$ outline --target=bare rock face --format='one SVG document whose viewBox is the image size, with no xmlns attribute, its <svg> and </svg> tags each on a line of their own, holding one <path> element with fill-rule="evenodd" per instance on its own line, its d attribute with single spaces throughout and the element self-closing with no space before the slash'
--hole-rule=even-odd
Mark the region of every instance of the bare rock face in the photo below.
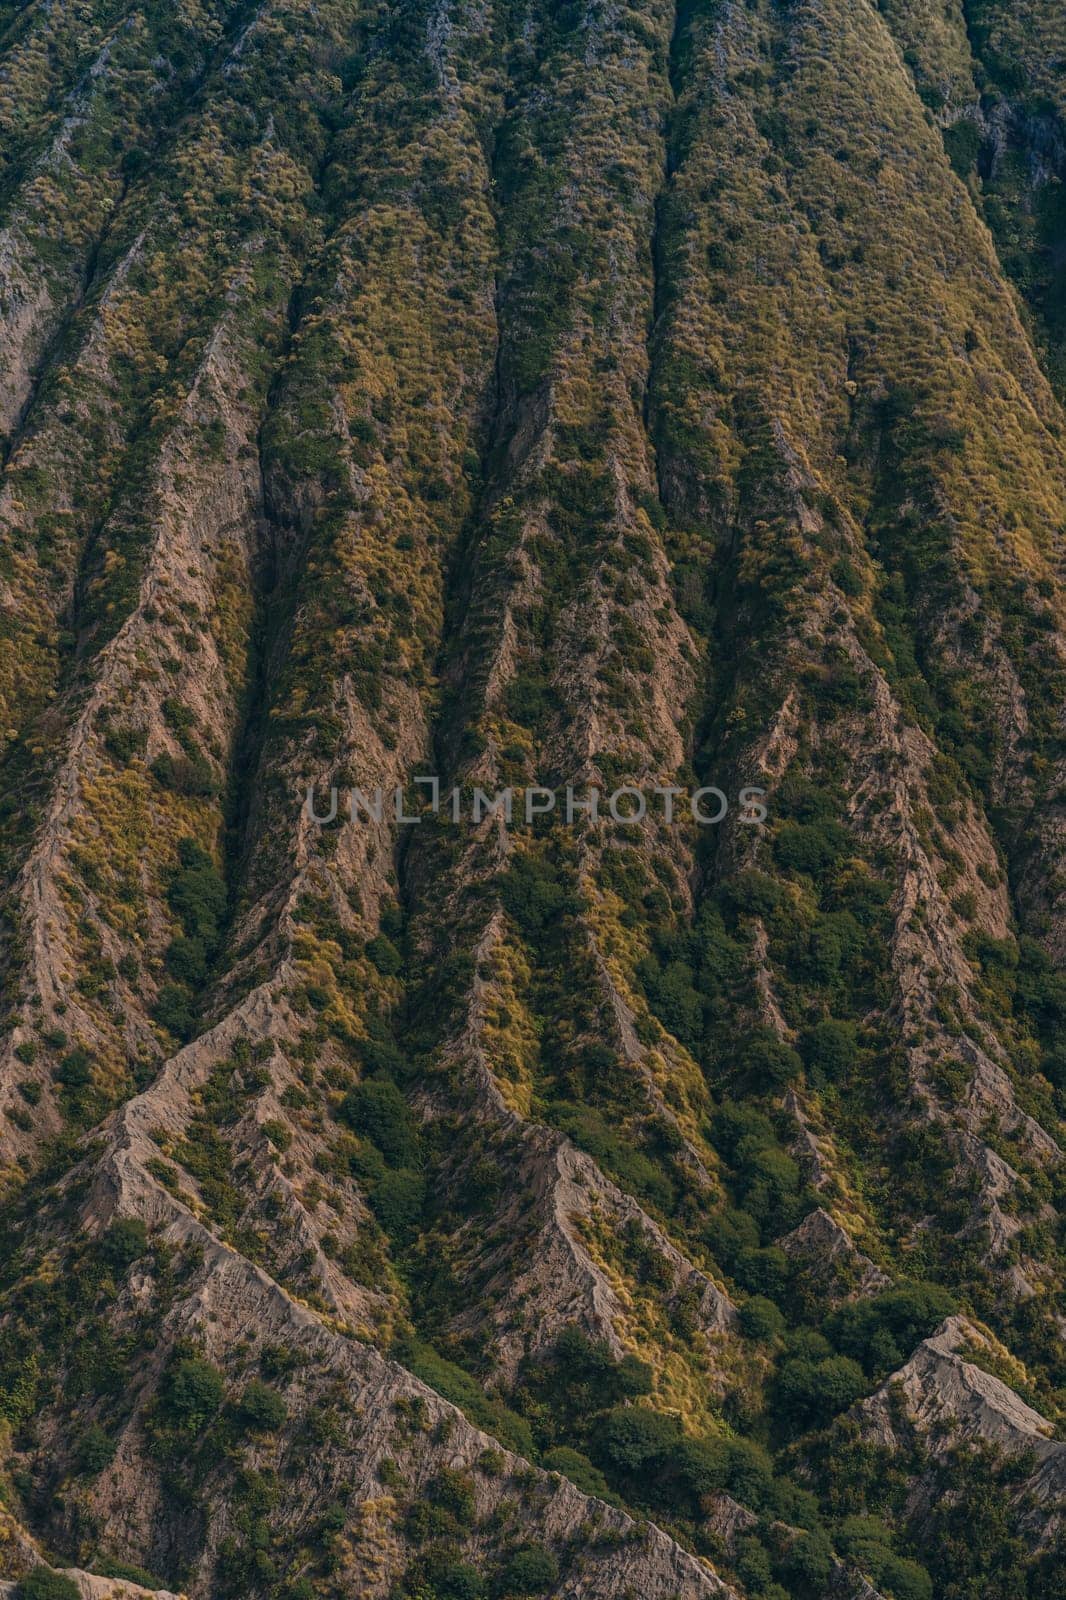
<svg viewBox="0 0 1066 1600">
<path fill-rule="evenodd" d="M 949 1317 L 933 1336 L 922 1342 L 909 1361 L 853 1412 L 866 1438 L 892 1451 L 902 1446 L 894 1419 L 900 1401 L 904 1416 L 933 1457 L 938 1459 L 959 1445 L 988 1445 L 1006 1455 L 1031 1456 L 1036 1465 L 1017 1495 L 1031 1494 L 1040 1504 L 1042 1510 L 1028 1519 L 1028 1525 L 1042 1544 L 1053 1538 L 1061 1524 L 1066 1493 L 1066 1444 L 1052 1438 L 1052 1426 L 1002 1380 L 964 1357 L 965 1348 L 989 1349 L 985 1336 L 962 1316 Z"/>
<path fill-rule="evenodd" d="M 627 1347 L 620 1333 L 627 1315 L 589 1237 L 601 1229 L 617 1239 L 635 1235 L 663 1266 L 666 1304 L 682 1293 L 696 1296 L 698 1326 L 704 1335 L 721 1336 L 736 1328 L 736 1310 L 725 1291 L 689 1262 L 641 1207 L 604 1177 L 594 1161 L 559 1136 L 531 1126 L 525 1130 L 515 1174 L 514 1200 L 496 1216 L 487 1248 L 471 1259 L 500 1330 L 498 1363 L 501 1375 L 513 1379 L 521 1360 L 550 1348 L 567 1325 L 576 1324 L 621 1356 Z M 456 1323 L 456 1331 L 475 1330 L 485 1314 L 481 1307 Z M 513 1239 L 524 1238 L 522 1270 L 514 1272 Z M 523 1311 L 520 1327 L 514 1324 L 515 1307 Z"/>
<path fill-rule="evenodd" d="M 18 1580 L 37 1567 L 47 1565 L 36 1542 L 9 1512 L 3 1511 L 0 1516 L 0 1568 L 5 1576 L 0 1581 L 0 1595 L 9 1596 L 17 1592 Z M 63 1575 L 76 1585 L 82 1600 L 134 1600 L 138 1597 L 152 1596 L 157 1600 L 186 1600 L 185 1596 L 167 1590 L 146 1588 L 127 1579 L 106 1577 L 76 1568 L 59 1568 Z"/>
<path fill-rule="evenodd" d="M 981 1334 L 961 1316 L 948 1318 L 933 1336 L 923 1342 L 908 1362 L 859 1408 L 876 1432 L 878 1442 L 889 1443 L 889 1425 L 885 1408 L 890 1388 L 896 1388 L 905 1402 L 908 1416 L 919 1429 L 945 1441 L 982 1440 L 1014 1453 L 1032 1449 L 1043 1459 L 1065 1448 L 1049 1440 L 1050 1425 L 998 1378 L 959 1355 L 961 1346 L 984 1343 Z"/>
<path fill-rule="evenodd" d="M 748 1508 L 741 1505 L 729 1495 L 723 1492 L 716 1492 L 706 1497 L 704 1507 L 707 1530 L 723 1541 L 727 1549 L 732 1552 L 739 1537 L 751 1531 L 758 1524 L 758 1517 Z"/>
<path fill-rule="evenodd" d="M 74 1568 L 59 1568 L 61 1574 L 75 1585 L 81 1600 L 149 1600 L 150 1596 L 157 1600 L 184 1600 L 183 1596 L 168 1590 L 149 1589 L 125 1579 L 104 1577 Z M 17 1592 L 17 1584 L 2 1583 L 0 1587 L 0 1595 L 11 1596 Z"/>
<path fill-rule="evenodd" d="M 576 1540 L 574 1566 L 559 1592 L 592 1600 L 611 1600 L 633 1581 L 656 1600 L 695 1600 L 734 1593 L 711 1571 L 653 1526 L 643 1532 L 628 1515 L 590 1499 L 565 1479 L 553 1479 L 506 1452 L 424 1384 L 371 1348 L 338 1336 L 309 1311 L 293 1303 L 262 1272 L 219 1246 L 172 1201 L 169 1232 L 177 1241 L 202 1243 L 205 1265 L 169 1318 L 168 1338 L 190 1338 L 222 1366 L 237 1343 L 281 1341 L 298 1356 L 300 1375 L 284 1392 L 290 1414 L 276 1445 L 285 1485 L 285 1517 L 297 1525 L 312 1523 L 320 1505 L 344 1483 L 349 1506 L 353 1552 L 348 1577 L 358 1593 L 376 1597 L 389 1593 L 391 1576 L 377 1561 L 370 1526 L 379 1524 L 393 1542 L 393 1561 L 403 1555 L 402 1506 L 444 1470 L 470 1479 L 478 1524 L 488 1521 L 520 1484 L 524 1529 L 554 1549 Z M 100 1477 L 91 1497 L 99 1515 L 143 1548 L 153 1545 L 153 1522 L 161 1512 L 158 1475 L 145 1456 L 136 1412 L 125 1429 L 115 1461 Z M 327 1396 L 344 1395 L 333 1442 L 298 1470 L 289 1454 L 297 1444 L 301 1418 Z M 210 1542 L 190 1592 L 209 1595 Z M 142 1488 L 132 1522 L 129 1488 L 136 1477 Z"/>
<path fill-rule="evenodd" d="M 871 1295 L 888 1286 L 892 1280 L 855 1246 L 845 1228 L 820 1206 L 812 1212 L 793 1230 L 778 1240 L 779 1247 L 802 1268 L 809 1280 L 824 1291 L 830 1303 L 853 1297 Z"/>
<path fill-rule="evenodd" d="M 474 1560 L 490 1551 L 492 1521 L 519 1497 L 523 1536 L 570 1554 L 559 1592 L 586 1600 L 613 1600 L 634 1583 L 655 1600 L 695 1600 L 734 1592 L 707 1566 L 654 1526 L 643 1529 L 629 1515 L 591 1499 L 568 1481 L 532 1468 L 469 1423 L 462 1413 L 402 1367 L 338 1329 L 338 1314 L 357 1315 L 356 1301 L 336 1302 L 325 1316 L 289 1296 L 268 1274 L 218 1239 L 198 1214 L 200 1207 L 191 1193 L 174 1193 L 159 1179 L 158 1149 L 187 1126 L 191 1101 L 232 1028 L 284 1034 L 288 1018 L 263 994 L 251 994 L 235 1017 L 181 1052 L 151 1089 L 113 1117 L 104 1148 L 90 1158 L 83 1209 L 86 1227 L 97 1228 L 117 1216 L 138 1218 L 192 1265 L 179 1297 L 167 1312 L 132 1410 L 122 1426 L 113 1460 L 94 1480 L 83 1501 L 118 1548 L 164 1564 L 180 1560 L 193 1569 L 188 1592 L 207 1598 L 228 1513 L 221 1511 L 203 1543 L 191 1541 L 167 1518 L 167 1485 L 145 1441 L 152 1401 L 169 1348 L 196 1348 L 223 1372 L 262 1349 L 284 1347 L 297 1373 L 283 1388 L 287 1417 L 272 1443 L 256 1449 L 257 1465 L 278 1471 L 285 1525 L 310 1536 L 323 1503 L 342 1496 L 346 1505 L 346 1579 L 356 1593 L 383 1599 L 411 1553 L 405 1537 L 405 1510 L 446 1471 L 469 1483 L 475 1503 L 469 1553 Z M 585 1185 L 603 1184 L 592 1164 L 570 1149 L 552 1146 L 558 1165 L 548 1194 L 559 1209 L 561 1237 L 572 1224 L 567 1208 Z M 333 1414 L 328 1442 L 309 1459 L 300 1439 L 312 1415 Z M 147 1311 L 152 1289 L 148 1284 L 132 1279 L 122 1316 Z M 209 1491 L 219 1510 L 232 1503 L 224 1470 L 212 1473 Z M 557 1283 L 550 1303 L 560 1319 L 580 1319 Z M 87 1575 L 76 1579 L 89 1597 L 108 1592 L 90 1587 L 102 1581 Z M 59 1417 L 52 1423 L 51 1448 L 63 1449 Z"/>
<path fill-rule="evenodd" d="M 826 1592 L 826 1600 L 886 1600 L 881 1592 L 876 1589 L 865 1576 L 843 1563 L 837 1563 L 834 1567 L 829 1586 Z"/>
</svg>

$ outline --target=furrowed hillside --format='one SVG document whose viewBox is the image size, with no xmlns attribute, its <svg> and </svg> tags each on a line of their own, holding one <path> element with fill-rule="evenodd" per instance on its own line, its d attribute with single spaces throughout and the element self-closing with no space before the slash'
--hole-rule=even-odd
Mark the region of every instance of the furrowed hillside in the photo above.
<svg viewBox="0 0 1066 1600">
<path fill-rule="evenodd" d="M 0 5 L 0 1446 L 0 1575 L 14 1594 L 397 1599 L 1053 1600 L 1063 1595 L 1066 1024 L 1066 17 L 1052 0 L 774 0 L 559 4 L 536 0 L 104 3 Z M 735 799 L 718 827 L 652 804 L 641 821 L 565 809 L 566 790 L 692 791 L 704 785 Z M 516 808 L 475 815 L 474 797 L 511 787 Z M 759 827 L 734 802 L 745 785 L 765 791 Z M 426 812 L 428 774 L 463 813 Z M 387 801 L 350 820 L 350 791 Z M 527 789 L 560 797 L 526 821 Z"/>
</svg>

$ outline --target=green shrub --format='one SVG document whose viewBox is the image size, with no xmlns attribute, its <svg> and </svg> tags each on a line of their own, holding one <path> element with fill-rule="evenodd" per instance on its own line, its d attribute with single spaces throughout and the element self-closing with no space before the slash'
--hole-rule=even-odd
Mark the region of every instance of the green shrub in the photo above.
<svg viewBox="0 0 1066 1600">
<path fill-rule="evenodd" d="M 627 1477 L 661 1468 L 665 1457 L 680 1442 L 680 1429 L 677 1420 L 645 1406 L 618 1406 L 600 1419 L 595 1430 L 596 1453 L 608 1469 Z"/>
<path fill-rule="evenodd" d="M 144 1222 L 135 1218 L 120 1218 L 111 1224 L 100 1243 L 101 1254 L 107 1263 L 122 1272 L 134 1261 L 144 1254 L 147 1247 L 147 1231 Z"/>
<path fill-rule="evenodd" d="M 87 1429 L 78 1442 L 75 1454 L 75 1460 L 78 1471 L 89 1476 L 99 1473 L 110 1463 L 114 1456 L 116 1446 L 103 1429 L 94 1423 Z"/>
<path fill-rule="evenodd" d="M 835 1081 L 845 1076 L 853 1064 L 858 1052 L 855 1025 L 840 1021 L 827 1019 L 806 1030 L 800 1039 L 800 1052 L 805 1066 L 817 1082 L 820 1078 Z"/>
<path fill-rule="evenodd" d="M 237 1403 L 237 1414 L 242 1423 L 251 1431 L 257 1433 L 276 1432 L 284 1423 L 287 1416 L 287 1406 L 281 1394 L 258 1379 L 252 1379 L 246 1386 Z"/>
<path fill-rule="evenodd" d="M 484 1577 L 467 1563 L 445 1558 L 439 1561 L 429 1561 L 426 1566 L 426 1577 L 430 1584 L 434 1600 L 487 1600 L 488 1588 Z"/>
<path fill-rule="evenodd" d="M 737 1438 L 728 1441 L 726 1449 L 726 1488 L 739 1502 L 760 1510 L 770 1502 L 774 1489 L 773 1471 L 767 1452 L 752 1440 Z"/>
<path fill-rule="evenodd" d="M 933 1581 L 925 1568 L 913 1560 L 890 1554 L 882 1560 L 874 1574 L 878 1587 L 893 1600 L 933 1600 Z"/>
<path fill-rule="evenodd" d="M 754 1295 L 774 1300 L 782 1296 L 788 1281 L 789 1263 L 786 1254 L 778 1246 L 769 1246 L 764 1248 L 740 1250 L 733 1265 L 733 1275 L 742 1286 Z"/>
<path fill-rule="evenodd" d="M 611 1497 L 606 1479 L 586 1455 L 568 1446 L 558 1446 L 544 1453 L 540 1461 L 545 1470 L 556 1472 L 566 1477 L 585 1493 L 600 1498 Z"/>
<path fill-rule="evenodd" d="M 93 1569 L 102 1576 L 124 1578 L 147 1589 L 162 1590 L 165 1585 L 159 1577 L 147 1569 L 109 1557 L 104 1556 L 94 1559 Z"/>
<path fill-rule="evenodd" d="M 847 1356 L 830 1356 L 819 1361 L 797 1358 L 787 1361 L 780 1370 L 775 1387 L 779 1405 L 783 1411 L 800 1424 L 822 1424 L 852 1404 L 863 1394 L 867 1386 L 865 1374 L 857 1362 Z"/>
<path fill-rule="evenodd" d="M 688 1497 L 687 1511 L 695 1515 L 701 1496 L 724 1488 L 728 1481 L 730 1460 L 729 1445 L 725 1438 L 683 1438 L 671 1453 L 670 1463 Z"/>
<path fill-rule="evenodd" d="M 213 798 L 219 794 L 219 785 L 212 768 L 206 757 L 199 753 L 191 757 L 186 755 L 175 757 L 164 751 L 151 764 L 149 770 L 161 787 L 180 795 L 203 798 Z"/>
<path fill-rule="evenodd" d="M 411 1167 L 417 1162 L 419 1141 L 416 1122 L 400 1089 L 388 1079 L 371 1079 L 356 1086 L 345 1097 L 340 1109 L 341 1116 L 355 1131 L 372 1141 L 393 1167 Z"/>
<path fill-rule="evenodd" d="M 723 887 L 723 896 L 735 912 L 759 917 L 764 919 L 770 916 L 782 902 L 784 891 L 778 881 L 754 868 L 737 874 L 734 878 L 727 879 Z"/>
<path fill-rule="evenodd" d="M 527 936 L 535 936 L 543 932 L 548 925 L 555 926 L 566 916 L 575 914 L 580 908 L 580 902 L 570 887 L 558 874 L 558 870 L 552 862 L 526 854 L 514 857 L 500 887 L 501 899 L 506 910 Z"/>
<path fill-rule="evenodd" d="M 590 1415 L 616 1405 L 622 1400 L 648 1394 L 652 1386 L 651 1368 L 635 1356 L 627 1355 L 619 1360 L 614 1357 L 605 1341 L 591 1339 L 576 1325 L 564 1329 L 549 1354 L 543 1356 L 527 1375 L 527 1387 L 558 1421 L 562 1432 L 567 1436 L 586 1424 Z"/>
<path fill-rule="evenodd" d="M 787 824 L 781 828 L 774 841 L 775 856 L 782 866 L 791 871 L 815 877 L 827 870 L 846 849 L 850 837 L 847 829 L 840 824 L 826 821 L 812 824 Z"/>
<path fill-rule="evenodd" d="M 188 1039 L 194 1031 L 195 1019 L 191 993 L 186 986 L 170 982 L 160 989 L 153 1012 L 154 1019 L 163 1027 L 180 1039 Z"/>
<path fill-rule="evenodd" d="M 535 1544 L 530 1544 L 515 1552 L 507 1563 L 502 1576 L 503 1589 L 506 1594 L 517 1596 L 531 1596 L 542 1594 L 555 1585 L 559 1577 L 559 1568 L 557 1560 L 545 1547 Z"/>
<path fill-rule="evenodd" d="M 384 1230 L 392 1236 L 401 1236 L 416 1225 L 420 1219 L 425 1201 L 425 1181 L 417 1171 L 401 1168 L 386 1173 L 372 1190 L 369 1198 L 373 1211 Z"/>
<path fill-rule="evenodd" d="M 92 1056 L 84 1046 L 76 1045 L 61 1061 L 54 1074 L 56 1080 L 68 1088 L 76 1089 L 87 1086 L 91 1080 Z"/>
<path fill-rule="evenodd" d="M 530 670 L 524 669 L 517 673 L 508 686 L 506 696 L 508 716 L 514 721 L 531 728 L 552 713 L 558 702 L 551 685 Z"/>
<path fill-rule="evenodd" d="M 188 1357 L 179 1360 L 171 1369 L 162 1387 L 161 1401 L 164 1417 L 175 1426 L 190 1432 L 200 1432 L 217 1412 L 222 1400 L 224 1389 L 222 1373 L 199 1357 Z"/>
<path fill-rule="evenodd" d="M 180 921 L 188 938 L 200 938 L 209 949 L 216 943 L 227 906 L 227 892 L 225 882 L 208 853 L 190 836 L 178 842 L 179 864 L 168 889 L 168 902 Z"/>
<path fill-rule="evenodd" d="M 748 1590 L 756 1594 L 764 1593 L 771 1580 L 772 1573 L 769 1553 L 756 1534 L 750 1534 L 738 1539 L 733 1564 L 738 1575 Z"/>
<path fill-rule="evenodd" d="M 293 1135 L 291 1129 L 283 1120 L 276 1118 L 271 1118 L 265 1120 L 260 1126 L 263 1134 L 281 1152 L 287 1151 L 293 1143 Z"/>
<path fill-rule="evenodd" d="M 369 939 L 365 948 L 368 959 L 383 976 L 394 976 L 402 970 L 403 962 L 399 951 L 387 936 L 381 934 Z"/>
<path fill-rule="evenodd" d="M 75 1582 L 65 1575 L 43 1565 L 37 1565 L 19 1581 L 14 1592 L 14 1600 L 79 1600 L 80 1592 Z"/>
<path fill-rule="evenodd" d="M 119 726 L 108 729 L 105 738 L 105 746 L 109 754 L 120 764 L 127 764 L 135 754 L 143 754 L 146 743 L 146 737 L 143 731 L 133 726 Z"/>
<path fill-rule="evenodd" d="M 380 1075 L 403 1079 L 410 1076 L 410 1068 L 406 1058 L 393 1041 L 369 1038 L 362 1041 L 358 1047 L 367 1075 Z"/>
<path fill-rule="evenodd" d="M 780 1574 L 789 1585 L 806 1593 L 824 1594 L 833 1565 L 833 1551 L 827 1536 L 821 1529 L 802 1533 L 789 1544 L 783 1556 L 780 1566 Z"/>
<path fill-rule="evenodd" d="M 975 168 L 981 145 L 982 135 L 980 126 L 971 119 L 964 118 L 943 129 L 944 146 L 952 167 L 958 176 L 964 178 Z"/>
<path fill-rule="evenodd" d="M 179 936 L 172 940 L 166 952 L 165 961 L 167 970 L 177 982 L 195 985 L 203 981 L 207 970 L 207 950 L 203 939 Z"/>
<path fill-rule="evenodd" d="M 749 1457 L 744 1441 L 729 1441 L 720 1437 L 697 1438 L 684 1435 L 678 1419 L 644 1406 L 619 1406 L 599 1417 L 592 1430 L 592 1449 L 607 1477 L 633 1504 L 669 1509 L 672 1514 L 698 1518 L 703 1495 L 727 1487 L 741 1499 L 751 1499 L 752 1485 L 745 1476 L 755 1460 L 760 1483 L 756 1505 L 764 1498 L 773 1479 L 768 1459 L 752 1445 L 755 1456 Z"/>
<path fill-rule="evenodd" d="M 783 1333 L 785 1326 L 784 1316 L 773 1301 L 763 1295 L 755 1295 L 741 1306 L 739 1314 L 741 1327 L 746 1337 L 756 1340 L 767 1341 L 778 1337 Z"/>
<path fill-rule="evenodd" d="M 797 1077 L 802 1070 L 803 1063 L 796 1051 L 771 1034 L 766 1033 L 752 1036 L 741 1048 L 741 1057 L 745 1070 L 750 1073 L 760 1087 L 778 1087 Z"/>
<path fill-rule="evenodd" d="M 958 1309 L 958 1303 L 950 1293 L 938 1285 L 919 1283 L 888 1290 L 879 1295 L 843 1306 L 830 1317 L 826 1325 L 829 1336 L 840 1351 L 860 1362 L 870 1376 L 880 1377 L 900 1364 L 921 1340 L 929 1336 L 942 1321 Z"/>
<path fill-rule="evenodd" d="M 414 1544 L 421 1545 L 440 1540 L 453 1540 L 465 1534 L 474 1524 L 476 1510 L 473 1481 L 464 1473 L 447 1468 L 442 1470 L 426 1485 L 425 1499 L 413 1502 L 408 1511 L 406 1522 L 406 1534 Z"/>
<path fill-rule="evenodd" d="M 874 1573 L 886 1555 L 892 1551 L 895 1536 L 887 1524 L 877 1517 L 862 1515 L 854 1515 L 844 1518 L 834 1535 L 834 1542 L 840 1553 L 865 1570 Z"/>
</svg>

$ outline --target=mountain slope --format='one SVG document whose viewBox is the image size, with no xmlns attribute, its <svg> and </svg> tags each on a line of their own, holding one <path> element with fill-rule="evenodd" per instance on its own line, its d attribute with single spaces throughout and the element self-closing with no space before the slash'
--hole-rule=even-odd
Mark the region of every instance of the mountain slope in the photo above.
<svg viewBox="0 0 1066 1600">
<path fill-rule="evenodd" d="M 1057 7 L 758 0 L 646 6 L 468 3 L 52 6 L 2 12 L 4 449 L 0 509 L 4 1031 L 0 1047 L 0 1158 L 6 1206 L 0 1324 L 5 1504 L 52 1564 L 198 1595 L 473 1600 L 523 1595 L 1047 1596 L 1061 1569 L 1061 1473 L 1026 1478 L 1002 1429 L 969 1423 L 969 1395 L 1049 1439 L 1063 1420 L 1064 805 L 1066 423 L 1061 402 L 1062 27 Z M 700 826 L 686 800 L 701 785 L 731 801 L 719 826 Z"/>
</svg>

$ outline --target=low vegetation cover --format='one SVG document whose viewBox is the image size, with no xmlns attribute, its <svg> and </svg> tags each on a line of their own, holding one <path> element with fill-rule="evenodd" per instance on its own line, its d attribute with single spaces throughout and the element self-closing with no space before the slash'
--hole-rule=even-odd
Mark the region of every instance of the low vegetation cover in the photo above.
<svg viewBox="0 0 1066 1600">
<path fill-rule="evenodd" d="M 1066 20 L 1053 0 L 686 0 L 686 4 L 239 0 L 0 0 L 0 1573 L 19 1598 L 146 1590 L 205 1600 L 712 1600 L 1064 1600 L 1066 960 L 1066 393 Z M 565 792 L 689 793 L 763 791 L 766 821 L 574 813 Z M 309 817 L 307 789 L 422 798 L 434 774 L 459 815 Z M 471 800 L 506 788 L 558 795 L 554 808 L 479 816 Z"/>
</svg>

